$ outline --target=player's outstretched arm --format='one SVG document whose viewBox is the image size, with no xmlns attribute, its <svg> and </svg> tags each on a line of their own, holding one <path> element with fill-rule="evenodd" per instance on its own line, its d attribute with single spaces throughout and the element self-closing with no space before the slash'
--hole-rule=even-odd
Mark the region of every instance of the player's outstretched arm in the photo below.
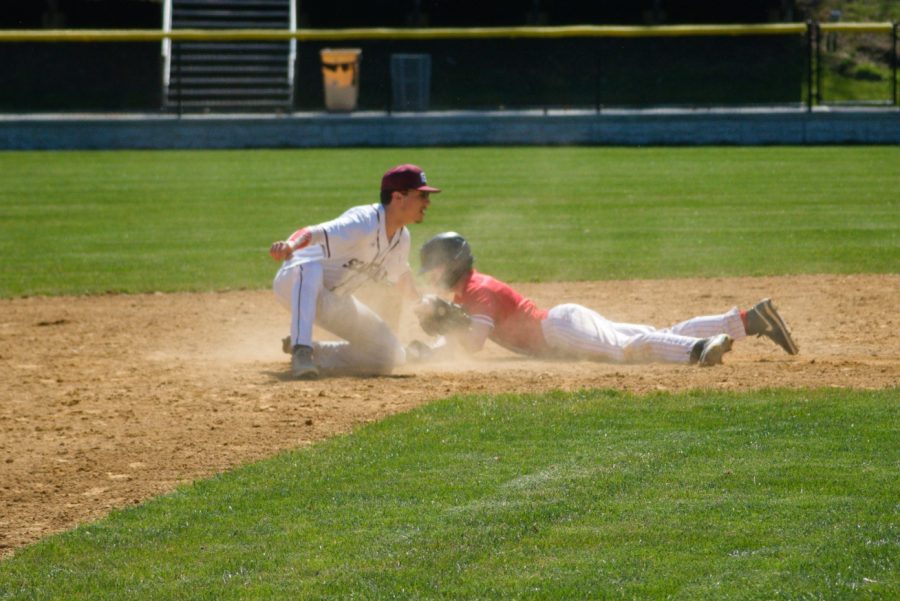
<svg viewBox="0 0 900 601">
<path fill-rule="evenodd" d="M 412 341 L 406 348 L 407 360 L 412 363 L 419 363 L 448 361 L 458 358 L 461 352 L 465 354 L 474 354 L 482 349 L 492 329 L 490 325 L 481 321 L 473 320 L 468 328 L 456 330 L 438 338 L 430 344 L 416 340 Z"/>
<path fill-rule="evenodd" d="M 454 336 L 459 345 L 467 352 L 471 354 L 476 353 L 482 349 L 494 326 L 477 319 L 472 319 L 469 328 L 464 331 L 458 331 Z"/>
</svg>

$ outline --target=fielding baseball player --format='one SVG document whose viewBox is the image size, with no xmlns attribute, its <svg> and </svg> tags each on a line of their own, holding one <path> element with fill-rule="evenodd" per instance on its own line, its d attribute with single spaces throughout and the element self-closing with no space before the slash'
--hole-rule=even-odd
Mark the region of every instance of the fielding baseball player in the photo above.
<svg viewBox="0 0 900 601">
<path fill-rule="evenodd" d="M 389 169 L 383 176 L 381 184 L 381 203 L 353 207 L 334 220 L 299 229 L 286 240 L 271 244 L 270 255 L 283 263 L 275 277 L 273 287 L 276 297 L 291 313 L 291 333 L 286 345 L 291 354 L 292 375 L 299 379 L 318 378 L 319 368 L 352 373 L 388 373 L 397 365 L 405 362 L 405 350 L 383 320 L 351 294 L 361 286 L 370 281 L 399 284 L 407 297 L 419 299 L 409 268 L 410 235 L 406 225 L 422 222 L 430 202 L 430 195 L 441 191 L 427 185 L 425 173 L 416 165 L 406 164 Z M 312 342 L 313 323 L 345 339 L 341 342 Z"/>
<path fill-rule="evenodd" d="M 470 353 L 480 350 L 487 339 L 517 353 L 539 357 L 573 358 L 622 363 L 666 362 L 709 366 L 722 363 L 722 356 L 731 349 L 733 342 L 749 335 L 767 336 L 791 355 L 799 350 L 770 299 L 764 299 L 747 311 L 741 311 L 736 307 L 724 314 L 696 317 L 664 329 L 643 325 L 612 322 L 594 311 L 577 304 L 562 304 L 545 311 L 506 284 L 473 268 L 474 259 L 468 242 L 454 231 L 436 235 L 423 245 L 420 250 L 422 270 L 434 286 L 454 294 L 453 304 L 433 295 L 425 296 L 415 310 L 423 329 L 429 334 L 442 336 L 434 346 L 415 341 L 408 348 L 411 360 L 424 360 L 441 355 L 447 348 L 447 338 L 452 339 Z"/>
</svg>

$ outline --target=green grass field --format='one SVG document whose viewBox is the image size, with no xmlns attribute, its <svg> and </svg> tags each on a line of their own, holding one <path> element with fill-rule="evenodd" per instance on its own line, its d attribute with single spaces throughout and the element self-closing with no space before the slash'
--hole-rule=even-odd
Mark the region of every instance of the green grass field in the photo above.
<svg viewBox="0 0 900 601">
<path fill-rule="evenodd" d="M 377 201 L 381 173 L 392 164 L 411 161 L 421 164 L 434 184 L 442 187 L 423 225 L 411 227 L 415 246 L 439 231 L 454 229 L 471 239 L 479 266 L 506 280 L 576 280 L 735 275 L 895 272 L 900 251 L 900 147 L 780 148 L 522 148 L 155 152 L 0 153 L 0 296 L 268 287 L 275 268 L 266 253 L 270 243 L 301 226 L 332 218 L 350 206 Z"/>
<path fill-rule="evenodd" d="M 24 550 L 0 566 L 0 599 L 516 599 L 890 599 L 900 593 L 897 466 L 900 461 L 899 408 L 895 391 L 861 392 L 831 390 L 634 396 L 610 391 L 528 396 L 451 398 L 366 427 L 355 433 L 199 483 Z"/>
<path fill-rule="evenodd" d="M 900 388 L 879 391 L 811 390 L 632 395 L 609 390 L 530 396 L 452 397 L 342 436 L 207 480 L 23 549 L 0 563 L 0 599 L 474 599 L 900 599 L 900 483 Z M 810 148 L 517 148 L 213 152 L 0 153 L 0 296 L 268 287 L 276 266 L 265 253 L 270 242 L 303 225 L 329 219 L 348 206 L 376 200 L 379 175 L 390 165 L 414 160 L 445 193 L 436 196 L 425 224 L 412 227 L 414 246 L 441 230 L 456 229 L 471 239 L 479 265 L 509 281 L 819 273 L 896 273 L 900 260 L 900 147 Z"/>
</svg>

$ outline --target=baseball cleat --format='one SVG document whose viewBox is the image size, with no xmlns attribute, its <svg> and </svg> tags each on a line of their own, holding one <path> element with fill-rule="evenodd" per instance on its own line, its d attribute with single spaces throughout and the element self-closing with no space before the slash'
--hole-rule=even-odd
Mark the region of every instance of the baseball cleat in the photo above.
<svg viewBox="0 0 900 601">
<path fill-rule="evenodd" d="M 312 360 L 312 348 L 308 346 L 298 345 L 293 348 L 291 360 L 292 375 L 296 379 L 310 380 L 318 378 L 319 370 Z"/>
<path fill-rule="evenodd" d="M 281 339 L 283 353 L 290 355 L 292 353 L 291 336 L 287 336 Z"/>
<path fill-rule="evenodd" d="M 784 321 L 769 298 L 765 298 L 746 312 L 747 320 L 746 330 L 748 335 L 764 336 L 770 339 L 791 355 L 796 355 L 799 350 Z"/>
<path fill-rule="evenodd" d="M 721 364 L 723 355 L 731 350 L 733 343 L 733 339 L 726 334 L 719 334 L 719 335 L 706 339 L 698 362 L 700 366 L 711 366 Z"/>
</svg>

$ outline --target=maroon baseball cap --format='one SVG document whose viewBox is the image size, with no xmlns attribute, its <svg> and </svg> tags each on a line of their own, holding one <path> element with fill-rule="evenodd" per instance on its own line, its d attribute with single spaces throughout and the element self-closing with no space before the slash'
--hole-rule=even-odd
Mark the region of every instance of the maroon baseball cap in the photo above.
<svg viewBox="0 0 900 601">
<path fill-rule="evenodd" d="M 438 193 L 442 190 L 427 185 L 425 172 L 419 167 L 412 164 L 404 164 L 395 167 L 387 171 L 383 176 L 381 186 L 381 191 L 406 190 L 412 189 L 434 193 Z"/>
</svg>

